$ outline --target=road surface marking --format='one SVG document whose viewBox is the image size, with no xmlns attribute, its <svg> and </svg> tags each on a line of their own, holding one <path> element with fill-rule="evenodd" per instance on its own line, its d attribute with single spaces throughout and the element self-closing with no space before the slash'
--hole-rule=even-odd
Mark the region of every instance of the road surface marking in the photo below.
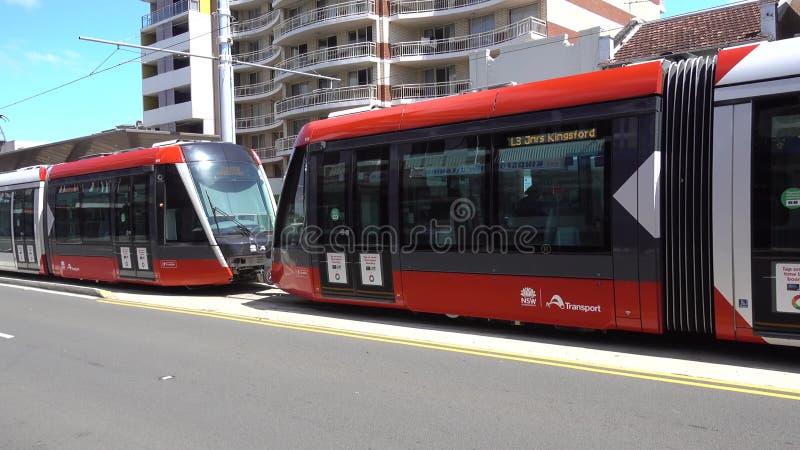
<svg viewBox="0 0 800 450">
<path fill-rule="evenodd" d="M 380 342 L 508 360 L 632 378 L 718 390 L 800 401 L 800 389 L 720 379 L 707 377 L 634 368 L 555 357 L 521 353 L 483 348 L 462 344 L 445 343 L 376 333 L 342 329 L 316 325 L 302 324 L 270 319 L 180 308 L 114 300 L 97 299 L 101 303 L 180 313 L 302 331 L 326 334 Z M 674 360 L 679 363 L 692 365 L 692 361 Z M 648 358 L 641 355 L 630 355 L 639 359 Z M 796 377 L 796 374 L 776 373 Z M 755 371 L 759 373 L 765 373 L 771 371 Z M 734 369 L 747 370 L 744 368 L 734 367 Z"/>
<path fill-rule="evenodd" d="M 14 336 L 9 334 L 1 333 L 0 334 L 0 338 L 10 339 L 14 338 Z"/>
</svg>

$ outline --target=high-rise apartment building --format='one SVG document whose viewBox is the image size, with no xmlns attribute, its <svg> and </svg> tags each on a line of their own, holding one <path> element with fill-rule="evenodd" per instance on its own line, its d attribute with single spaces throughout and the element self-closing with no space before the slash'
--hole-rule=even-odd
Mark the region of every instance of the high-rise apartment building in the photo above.
<svg viewBox="0 0 800 450">
<path fill-rule="evenodd" d="M 217 106 L 216 63 L 210 59 L 188 57 L 165 53 L 143 51 L 142 63 L 143 122 L 145 126 L 167 131 L 205 134 L 210 135 L 219 134 L 219 128 L 216 122 Z M 216 9 L 215 0 L 142 0 L 150 4 L 151 12 L 141 18 L 141 44 L 212 57 L 217 49 L 216 33 L 212 13 Z"/>
<path fill-rule="evenodd" d="M 259 68 L 241 64 L 234 64 L 236 129 L 237 143 L 258 150 L 276 192 L 280 192 L 280 180 L 288 163 L 295 137 L 304 124 L 340 110 L 389 106 L 457 94 L 467 90 L 483 88 L 470 79 L 470 55 L 477 51 L 494 50 L 563 34 L 576 37 L 581 30 L 598 27 L 613 35 L 636 17 L 648 20 L 658 18 L 664 7 L 661 0 L 229 0 L 232 13 L 233 54 L 236 60 L 271 66 L 282 70 Z M 170 17 L 160 16 L 143 26 L 143 43 L 146 30 L 155 30 L 158 46 L 163 46 L 162 36 L 178 41 L 187 38 L 169 30 L 188 22 L 191 35 L 193 17 L 204 13 L 204 1 L 178 0 L 150 0 L 154 10 L 150 16 L 169 7 L 181 12 Z M 169 96 L 151 88 L 145 91 L 145 123 L 156 123 L 147 119 L 148 103 L 158 109 L 174 107 Z M 173 83 L 171 90 L 185 91 L 189 85 Z M 326 75 L 339 81 L 311 77 L 306 74 Z M 157 77 L 165 77 L 160 70 L 146 69 Z M 210 81 L 215 72 L 209 69 L 205 75 Z"/>
</svg>

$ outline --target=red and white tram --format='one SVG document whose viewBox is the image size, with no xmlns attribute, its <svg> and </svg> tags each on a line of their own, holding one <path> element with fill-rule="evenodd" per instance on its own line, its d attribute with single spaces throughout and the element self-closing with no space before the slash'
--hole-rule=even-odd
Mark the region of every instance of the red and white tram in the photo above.
<svg viewBox="0 0 800 450">
<path fill-rule="evenodd" d="M 0 174 L 0 269 L 80 279 L 129 282 L 173 286 L 226 284 L 234 280 L 256 278 L 270 262 L 274 212 L 274 200 L 257 156 L 251 151 L 228 143 L 193 142 L 100 155 L 47 167 L 36 167 Z"/>
<path fill-rule="evenodd" d="M 800 336 L 800 38 L 725 49 L 716 56 L 673 62 L 658 61 L 311 122 L 299 134 L 279 205 L 272 277 L 282 289 L 315 301 L 357 304 L 546 324 L 655 333 L 705 333 L 723 339 L 798 345 Z"/>
</svg>

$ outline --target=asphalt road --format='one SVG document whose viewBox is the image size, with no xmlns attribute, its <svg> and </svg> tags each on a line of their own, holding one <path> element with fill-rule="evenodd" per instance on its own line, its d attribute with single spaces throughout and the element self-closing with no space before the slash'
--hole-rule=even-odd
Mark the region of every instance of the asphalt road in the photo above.
<svg viewBox="0 0 800 450">
<path fill-rule="evenodd" d="M 797 448 L 800 444 L 797 400 L 742 393 L 485 356 L 201 316 L 101 303 L 92 298 L 0 286 L 0 448 L 137 448 L 579 448 Z M 791 366 L 792 360 L 778 360 L 780 365 Z"/>
</svg>

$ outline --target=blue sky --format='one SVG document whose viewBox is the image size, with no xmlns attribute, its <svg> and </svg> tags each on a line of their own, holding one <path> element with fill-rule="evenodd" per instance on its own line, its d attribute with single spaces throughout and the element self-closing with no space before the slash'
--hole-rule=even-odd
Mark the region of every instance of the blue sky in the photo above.
<svg viewBox="0 0 800 450">
<path fill-rule="evenodd" d="M 123 124 L 133 124 L 142 117 L 141 66 L 135 61 L 76 82 L 68 86 L 12 106 L 7 106 L 27 97 L 136 57 L 133 49 L 115 51 L 117 47 L 79 40 L 78 35 L 134 43 L 139 43 L 140 17 L 149 11 L 148 4 L 140 0 L 0 0 L 0 113 L 10 119 L 0 123 L 8 140 L 53 142 L 92 134 Z M 667 16 L 729 3 L 724 0 L 666 0 Z"/>
</svg>

